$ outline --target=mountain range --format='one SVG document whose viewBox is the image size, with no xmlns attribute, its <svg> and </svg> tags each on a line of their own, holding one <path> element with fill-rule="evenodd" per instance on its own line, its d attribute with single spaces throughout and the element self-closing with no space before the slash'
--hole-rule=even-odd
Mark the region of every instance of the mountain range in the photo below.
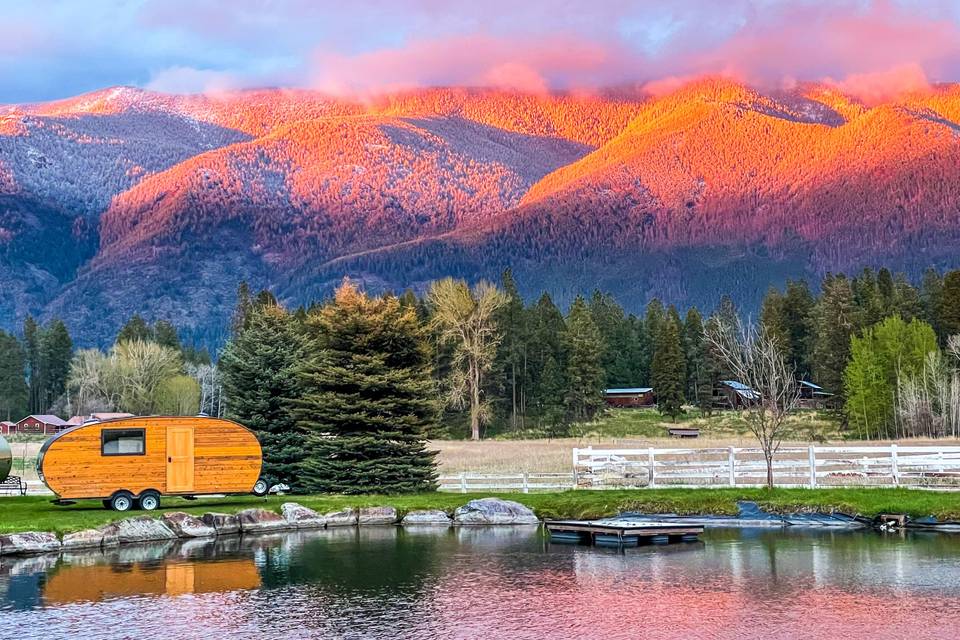
<svg viewBox="0 0 960 640">
<path fill-rule="evenodd" d="M 788 90 L 764 90 L 709 77 L 657 96 L 635 91 L 545 95 L 476 89 L 423 89 L 358 102 L 299 90 L 257 90 L 218 95 L 166 95 L 123 86 L 49 103 L 0 106 L 0 327 L 15 328 L 28 315 L 64 318 L 80 345 L 107 344 L 132 313 L 174 322 L 190 342 L 214 346 L 223 340 L 239 280 L 269 289 L 292 306 L 323 297 L 347 275 L 371 290 L 423 290 L 436 277 L 494 278 L 511 266 L 526 296 L 548 290 L 561 305 L 596 288 L 612 292 L 630 310 L 640 310 L 651 297 L 712 310 L 721 292 L 754 309 L 766 288 L 783 280 L 884 265 L 916 277 L 924 267 L 960 267 L 960 85 L 945 85 L 868 105 L 826 84 L 800 84 Z"/>
</svg>

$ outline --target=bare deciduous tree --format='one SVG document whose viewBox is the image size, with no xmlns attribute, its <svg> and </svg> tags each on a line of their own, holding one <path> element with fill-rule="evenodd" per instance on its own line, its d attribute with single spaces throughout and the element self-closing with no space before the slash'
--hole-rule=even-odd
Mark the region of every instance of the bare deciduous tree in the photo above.
<svg viewBox="0 0 960 640">
<path fill-rule="evenodd" d="M 737 379 L 751 390 L 744 392 L 746 420 L 750 429 L 759 442 L 765 459 L 767 475 L 767 487 L 772 488 L 774 483 L 773 468 L 773 459 L 781 444 L 787 417 L 798 405 L 800 390 L 793 370 L 776 340 L 763 329 L 752 325 L 745 328 L 718 321 L 707 333 L 707 340 Z"/>
<path fill-rule="evenodd" d="M 501 340 L 494 316 L 497 310 L 507 303 L 507 296 L 492 284 L 483 281 L 471 288 L 464 281 L 447 278 L 434 283 L 429 292 L 429 300 L 433 308 L 432 326 L 438 331 L 440 341 L 453 346 L 452 372 L 449 387 L 451 404 L 459 407 L 470 406 L 471 439 L 480 440 L 480 425 L 489 419 L 489 404 L 483 397 L 484 376 L 492 367 L 497 347 Z"/>
</svg>

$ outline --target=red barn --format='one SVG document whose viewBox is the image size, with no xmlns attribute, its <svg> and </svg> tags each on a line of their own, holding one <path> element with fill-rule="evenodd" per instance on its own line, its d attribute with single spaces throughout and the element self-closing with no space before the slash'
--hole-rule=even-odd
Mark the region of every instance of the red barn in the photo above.
<svg viewBox="0 0 960 640">
<path fill-rule="evenodd" d="M 22 419 L 14 425 L 12 433 L 16 433 L 42 435 L 49 435 L 57 433 L 71 426 L 69 423 L 54 415 L 31 415 Z"/>
<path fill-rule="evenodd" d="M 16 424 L 12 422 L 8 421 L 0 421 L 0 435 L 7 435 L 11 434 L 16 426 Z"/>
<path fill-rule="evenodd" d="M 624 408 L 634 408 L 649 407 L 655 405 L 655 400 L 652 388 L 646 387 L 639 388 L 614 388 L 605 390 L 605 399 L 608 406 Z"/>
</svg>

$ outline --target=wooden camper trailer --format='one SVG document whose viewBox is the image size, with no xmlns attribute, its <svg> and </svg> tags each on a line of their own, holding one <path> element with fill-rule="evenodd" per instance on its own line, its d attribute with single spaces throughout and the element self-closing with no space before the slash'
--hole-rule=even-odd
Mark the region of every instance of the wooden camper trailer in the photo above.
<svg viewBox="0 0 960 640">
<path fill-rule="evenodd" d="M 58 433 L 42 445 L 37 462 L 37 470 L 41 479 L 60 501 L 83 499 L 101 499 L 106 507 L 122 512 L 137 507 L 146 510 L 157 509 L 162 495 L 189 497 L 208 494 L 266 494 L 269 486 L 260 477 L 262 454 L 259 442 L 250 430 L 232 421 L 206 417 L 129 417 L 82 424 Z"/>
</svg>

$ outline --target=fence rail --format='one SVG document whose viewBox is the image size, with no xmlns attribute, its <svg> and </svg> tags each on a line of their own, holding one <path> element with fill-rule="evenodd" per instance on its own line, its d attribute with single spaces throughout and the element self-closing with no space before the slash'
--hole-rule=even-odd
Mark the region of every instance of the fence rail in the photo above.
<svg viewBox="0 0 960 640">
<path fill-rule="evenodd" d="M 923 487 L 960 488 L 960 446 L 903 446 L 894 444 L 886 446 L 784 448 L 778 451 L 773 462 L 774 484 L 784 487 L 874 486 L 879 487 Z M 573 449 L 574 482 L 578 488 L 673 487 L 711 487 L 758 486 L 766 483 L 766 464 L 760 448 L 671 449 L 595 449 L 590 447 Z"/>
<path fill-rule="evenodd" d="M 500 474 L 460 473 L 461 474 L 440 476 L 438 480 L 440 490 L 464 493 L 480 491 L 519 491 L 526 493 L 537 491 L 566 490 L 576 488 L 573 473 L 534 473 Z"/>
</svg>

